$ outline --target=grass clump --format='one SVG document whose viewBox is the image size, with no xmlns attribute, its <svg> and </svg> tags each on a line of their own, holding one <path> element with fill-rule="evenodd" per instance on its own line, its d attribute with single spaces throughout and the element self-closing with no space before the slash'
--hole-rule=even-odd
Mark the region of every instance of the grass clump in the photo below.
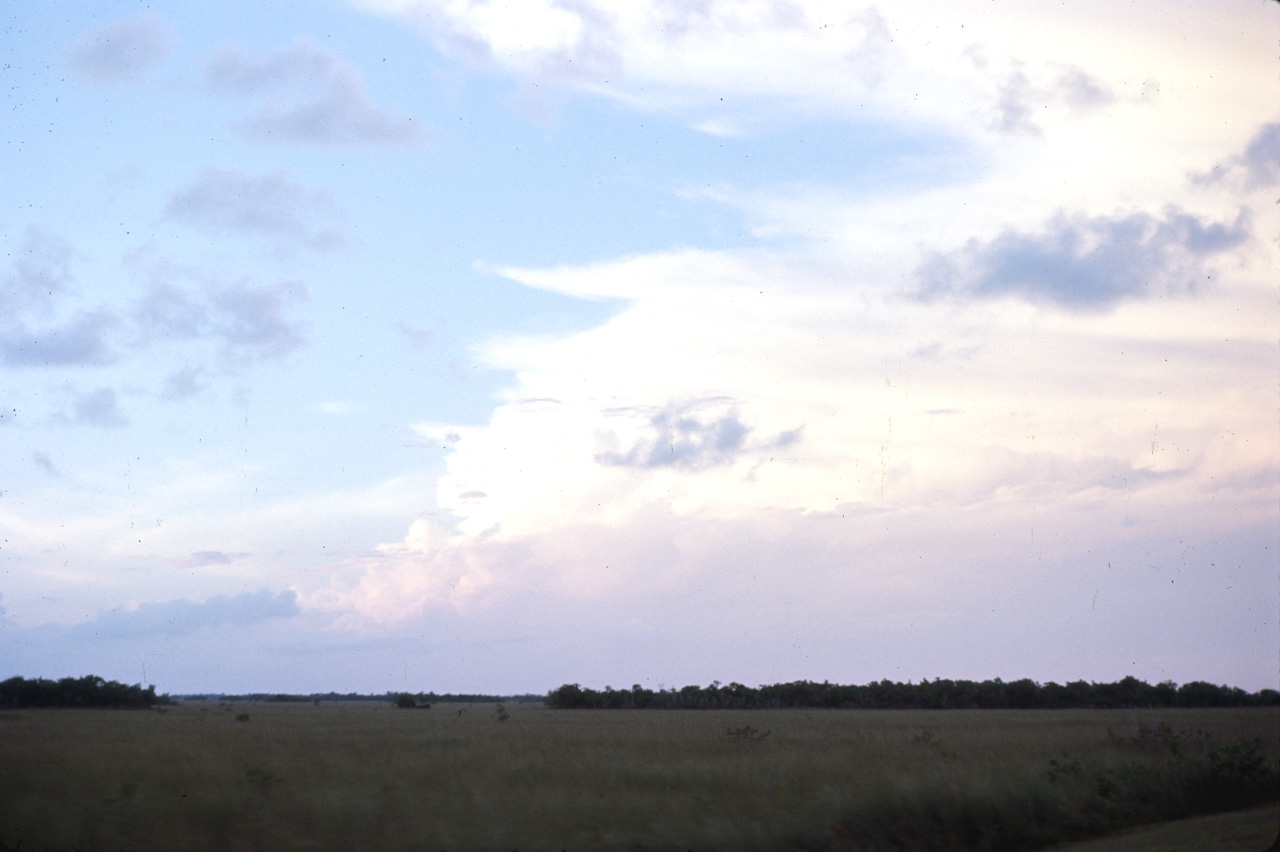
<svg viewBox="0 0 1280 852">
<path fill-rule="evenodd" d="M 771 730 L 760 731 L 749 725 L 745 725 L 738 728 L 730 727 L 726 728 L 725 736 L 732 742 L 737 743 L 759 743 L 764 741 L 770 734 Z"/>
</svg>

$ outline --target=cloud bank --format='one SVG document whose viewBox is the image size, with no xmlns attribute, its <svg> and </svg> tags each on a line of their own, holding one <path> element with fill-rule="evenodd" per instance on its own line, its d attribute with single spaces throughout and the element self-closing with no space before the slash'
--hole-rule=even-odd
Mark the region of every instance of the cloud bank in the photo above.
<svg viewBox="0 0 1280 852">
<path fill-rule="evenodd" d="M 287 591 L 273 595 L 267 589 L 256 592 L 244 592 L 233 596 L 217 595 L 202 602 L 177 600 L 160 603 L 143 603 L 130 610 L 113 610 L 101 613 L 90 621 L 65 629 L 86 640 L 111 641 L 158 635 L 184 636 L 203 629 L 241 627 L 272 619 L 293 617 L 299 613 L 295 593 Z"/>
</svg>

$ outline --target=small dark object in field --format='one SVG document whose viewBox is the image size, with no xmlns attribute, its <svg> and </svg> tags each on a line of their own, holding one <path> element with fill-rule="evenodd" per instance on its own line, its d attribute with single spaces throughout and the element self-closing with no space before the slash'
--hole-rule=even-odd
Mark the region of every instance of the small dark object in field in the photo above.
<svg viewBox="0 0 1280 852">
<path fill-rule="evenodd" d="M 250 716 L 246 713 L 241 713 L 236 716 L 235 719 L 238 722 L 246 722 L 250 721 Z"/>
<path fill-rule="evenodd" d="M 508 712 L 503 704 L 498 704 L 496 709 L 497 713 L 497 721 L 502 722 L 508 720 L 510 717 Z"/>
<path fill-rule="evenodd" d="M 762 731 L 757 730 L 747 725 L 740 728 L 726 728 L 726 735 L 731 741 L 735 742 L 760 743 L 769 736 L 771 732 L 770 730 Z"/>
</svg>

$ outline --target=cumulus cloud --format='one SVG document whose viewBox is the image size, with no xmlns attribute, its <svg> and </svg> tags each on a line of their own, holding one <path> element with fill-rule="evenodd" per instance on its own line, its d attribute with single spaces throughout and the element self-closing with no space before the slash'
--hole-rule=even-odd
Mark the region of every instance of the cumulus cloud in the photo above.
<svg viewBox="0 0 1280 852">
<path fill-rule="evenodd" d="M 109 341 L 111 332 L 118 324 L 118 317 L 109 309 L 81 310 L 60 324 L 29 325 L 14 318 L 0 325 L 0 353 L 5 363 L 14 366 L 66 366 L 106 364 L 116 358 Z"/>
<path fill-rule="evenodd" d="M 1041 121 L 1051 110 L 1063 108 L 1072 113 L 1080 114 L 1092 112 L 1110 105 L 1118 100 L 1116 94 L 1097 78 L 1076 66 L 1067 66 L 1054 78 L 1038 83 L 1033 81 L 1021 66 L 1007 73 L 999 84 L 990 126 L 1002 134 L 1041 136 L 1043 132 Z"/>
<path fill-rule="evenodd" d="M 48 309 L 54 300 L 68 292 L 72 281 L 70 268 L 73 252 L 71 245 L 64 239 L 36 228 L 28 227 L 0 287 L 0 307 L 6 315 L 33 308 Z"/>
<path fill-rule="evenodd" d="M 244 592 L 234 596 L 218 595 L 201 602 L 178 600 L 156 603 L 143 603 L 131 610 L 111 610 L 101 613 L 91 621 L 66 629 L 79 638 L 102 640 L 125 639 L 156 635 L 186 635 L 202 629 L 228 626 L 241 627 L 272 619 L 293 617 L 299 613 L 296 593 L 287 591 L 274 595 L 266 590 L 256 592 Z"/>
<path fill-rule="evenodd" d="M 598 450 L 594 458 L 603 464 L 654 468 L 659 467 L 672 467 L 695 470 L 731 462 L 742 450 L 750 429 L 739 420 L 729 401 L 714 400 L 701 402 L 670 405 L 648 418 L 647 427 L 625 441 L 626 447 L 618 447 L 623 441 L 613 432 L 602 437 L 602 442 L 613 449 Z"/>
<path fill-rule="evenodd" d="M 304 341 L 300 325 L 286 316 L 287 306 L 297 300 L 306 292 L 299 283 L 265 287 L 237 285 L 222 288 L 211 294 L 212 324 L 215 334 L 224 342 L 224 350 L 232 360 L 242 362 L 283 357 L 302 346 Z"/>
<path fill-rule="evenodd" d="M 1062 71 L 1055 83 L 1055 96 L 1075 110 L 1090 110 L 1107 106 L 1115 102 L 1118 98 L 1113 91 L 1095 77 L 1077 67 L 1070 67 Z"/>
<path fill-rule="evenodd" d="M 230 284 L 211 284 L 191 289 L 165 282 L 154 282 L 135 305 L 134 317 L 144 343 L 208 339 L 219 343 L 223 361 L 235 367 L 258 361 L 282 358 L 306 344 L 302 324 L 290 316 L 291 307 L 306 297 L 305 287 L 297 282 L 260 286 L 245 282 Z M 199 391 L 202 374 L 200 368 L 188 366 L 166 379 L 165 395 L 176 399 Z"/>
<path fill-rule="evenodd" d="M 1144 213 L 1094 217 L 1058 215 L 1038 234 L 1008 229 L 990 241 L 973 240 L 956 252 L 933 255 L 918 272 L 922 292 L 927 298 L 947 293 L 989 297 L 1012 295 L 1080 310 L 1107 308 L 1124 299 L 1158 292 L 1192 292 L 1204 278 L 1204 262 L 1243 244 L 1249 238 L 1249 216 L 1243 210 L 1233 222 L 1210 222 L 1172 207 L 1161 218 Z"/>
<path fill-rule="evenodd" d="M 1004 133 L 1023 133 L 1038 134 L 1040 130 L 1033 117 L 1036 113 L 1037 92 L 1031 85 L 1026 75 L 1019 71 L 1010 74 L 1000 85 L 993 123 L 994 129 Z"/>
<path fill-rule="evenodd" d="M 74 253 L 69 243 L 57 236 L 29 227 L 0 283 L 0 359 L 12 366 L 67 366 L 104 364 L 115 358 L 109 339 L 119 320 L 115 313 L 106 307 L 75 307 L 71 263 Z"/>
<path fill-rule="evenodd" d="M 179 400 L 198 395 L 207 387 L 204 376 L 205 372 L 202 368 L 196 366 L 188 365 L 166 377 L 159 398 L 169 401 Z"/>
<path fill-rule="evenodd" d="M 496 339 L 480 353 L 483 362 L 516 377 L 488 422 L 479 425 L 419 424 L 418 431 L 448 453 L 432 519 L 415 522 L 408 536 L 346 566 L 359 574 L 327 588 L 324 606 L 348 613 L 352 625 L 420 618 L 450 610 L 473 612 L 537 596 L 549 610 L 573 601 L 633 616 L 651 593 L 668 614 L 701 590 L 736 613 L 768 611 L 771 618 L 811 618 L 814 600 L 860 602 L 894 594 L 978 607 L 966 571 L 1006 584 L 1055 584 L 1036 567 L 1090 559 L 1089 546 L 1117 556 L 1137 532 L 1156 542 L 1186 523 L 1270 523 L 1274 507 L 1274 412 L 1261 391 L 1274 385 L 1274 370 L 1256 354 L 1273 341 L 1274 299 L 1237 287 L 1191 288 L 1192 274 L 1247 240 L 1248 218 L 1220 221 L 1171 208 L 1158 215 L 1060 216 L 1037 231 L 1012 231 L 943 256 L 961 277 L 940 279 L 933 299 L 910 298 L 896 253 L 877 267 L 877 252 L 824 253 L 819 264 L 808 253 L 680 251 L 581 266 L 503 270 L 512 279 L 553 292 L 626 301 L 602 326 L 557 337 Z M 1140 300 L 1152 279 L 1166 298 Z M 1021 298 L 939 298 L 943 293 Z"/>
<path fill-rule="evenodd" d="M 175 39 L 162 18 L 153 12 L 146 12 L 139 15 L 110 23 L 84 33 L 70 51 L 70 61 L 75 70 L 92 81 L 102 83 L 133 82 L 150 66 L 169 56 L 175 46 Z"/>
<path fill-rule="evenodd" d="M 251 175 L 239 170 L 210 167 L 205 169 L 192 184 L 174 193 L 165 207 L 165 215 L 177 221 L 217 233 L 240 232 L 323 249 L 336 247 L 342 240 L 336 206 L 328 193 L 309 189 L 298 183 L 286 169 L 264 175 Z"/>
<path fill-rule="evenodd" d="M 1191 176 L 1193 181 L 1200 184 L 1232 184 L 1249 189 L 1270 186 L 1280 183 L 1280 121 L 1263 124 L 1250 140 L 1242 153 L 1229 157 L 1209 171 Z"/>
<path fill-rule="evenodd" d="M 71 413 L 57 416 L 54 420 L 72 425 L 89 426 L 100 428 L 118 428 L 128 425 L 128 421 L 120 410 L 117 395 L 113 389 L 104 387 L 85 393 L 77 394 L 72 403 Z"/>
<path fill-rule="evenodd" d="M 1280 122 L 1264 125 L 1252 139 L 1240 159 L 1240 163 L 1247 172 L 1249 186 L 1265 186 L 1280 183 Z"/>
<path fill-rule="evenodd" d="M 260 141 L 312 144 L 400 144 L 419 138 L 420 131 L 411 118 L 398 116 L 376 105 L 355 67 L 309 39 L 301 39 L 290 46 L 264 56 L 233 46 L 224 47 L 206 61 L 202 75 L 209 90 L 229 95 L 257 98 L 255 114 L 239 124 L 240 129 Z"/>
<path fill-rule="evenodd" d="M 901 7 L 869 5 L 864 8 L 772 0 L 677 2 L 661 0 L 620 4 L 602 0 L 513 3 L 431 0 L 355 0 L 358 5 L 414 23 L 444 52 L 501 69 L 544 92 L 550 83 L 646 105 L 683 111 L 716 108 L 689 123 L 705 134 L 732 135 L 740 129 L 724 112 L 730 103 L 756 117 L 787 107 L 857 118 L 892 114 L 897 121 L 949 122 L 969 133 L 977 120 L 1000 134 L 1040 136 L 1048 116 L 1078 118 L 1122 101 L 1115 74 L 1081 68 L 1073 59 L 1092 46 L 1075 34 L 1044 35 L 1052 29 L 1033 13 L 1023 16 L 974 15 L 972 9 L 951 4 L 918 15 Z"/>
<path fill-rule="evenodd" d="M 37 451 L 33 453 L 32 458 L 33 462 L 43 471 L 50 476 L 55 477 L 60 477 L 61 473 L 53 463 L 47 453 Z"/>
</svg>

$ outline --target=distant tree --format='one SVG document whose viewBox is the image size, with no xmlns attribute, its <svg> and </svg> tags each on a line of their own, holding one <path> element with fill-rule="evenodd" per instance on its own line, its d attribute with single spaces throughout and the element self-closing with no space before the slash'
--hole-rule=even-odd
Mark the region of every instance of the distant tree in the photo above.
<svg viewBox="0 0 1280 852">
<path fill-rule="evenodd" d="M 64 678 L 56 681 L 40 678 L 29 680 L 17 676 L 0 683 L 0 706 L 15 707 L 87 707 L 124 708 L 149 708 L 158 702 L 154 685 L 144 689 L 141 685 L 130 686 L 91 675 L 80 678 Z"/>
</svg>

